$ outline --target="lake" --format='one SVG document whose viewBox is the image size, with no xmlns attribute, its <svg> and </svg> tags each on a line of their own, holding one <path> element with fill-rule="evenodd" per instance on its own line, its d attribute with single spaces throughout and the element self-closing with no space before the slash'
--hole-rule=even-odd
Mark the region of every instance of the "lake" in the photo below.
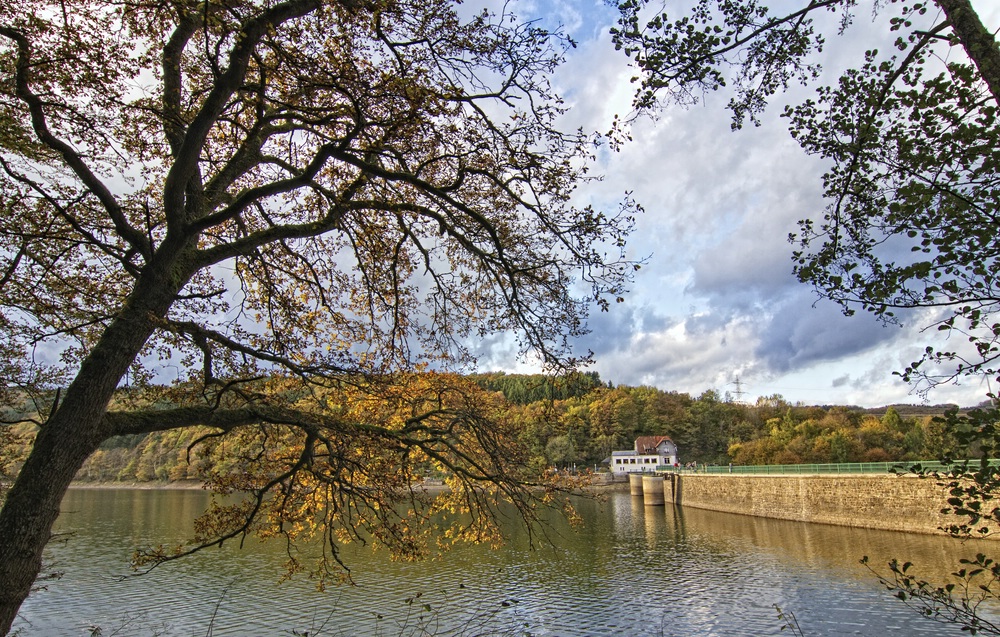
<svg viewBox="0 0 1000 637">
<path fill-rule="evenodd" d="M 72 489 L 57 525 L 60 538 L 48 548 L 49 569 L 65 573 L 26 601 L 16 626 L 24 637 L 75 635 L 169 636 L 300 635 L 335 637 L 353 635 L 527 635 L 556 637 L 786 635 L 774 606 L 794 613 L 806 637 L 842 635 L 963 635 L 960 631 L 923 618 L 890 595 L 858 561 L 865 554 L 880 566 L 894 555 L 909 560 L 929 574 L 947 574 L 961 557 L 983 549 L 946 538 L 796 523 L 672 507 L 645 507 L 626 492 L 577 503 L 585 525 L 576 530 L 554 517 L 546 546 L 531 549 L 519 531 L 501 551 L 482 546 L 462 546 L 428 562 L 400 563 L 356 546 L 344 553 L 358 585 L 335 587 L 321 594 L 306 577 L 278 584 L 284 558 L 279 544 L 250 542 L 241 550 L 234 544 L 160 567 L 143 576 L 129 576 L 128 559 L 136 545 L 177 542 L 192 534 L 191 523 L 210 497 L 197 490 Z"/>
</svg>

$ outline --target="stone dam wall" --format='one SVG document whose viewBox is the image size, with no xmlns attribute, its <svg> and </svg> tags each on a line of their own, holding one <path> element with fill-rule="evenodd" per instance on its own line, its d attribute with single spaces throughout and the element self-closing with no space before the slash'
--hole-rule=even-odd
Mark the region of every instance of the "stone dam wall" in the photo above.
<svg viewBox="0 0 1000 637">
<path fill-rule="evenodd" d="M 946 490 L 931 479 L 921 479 L 913 476 L 879 475 L 767 475 L 667 474 L 662 482 L 665 503 L 717 511 L 771 518 L 875 529 L 922 533 L 941 534 L 939 527 L 957 522 L 958 518 L 940 513 L 940 509 L 946 506 Z"/>
</svg>

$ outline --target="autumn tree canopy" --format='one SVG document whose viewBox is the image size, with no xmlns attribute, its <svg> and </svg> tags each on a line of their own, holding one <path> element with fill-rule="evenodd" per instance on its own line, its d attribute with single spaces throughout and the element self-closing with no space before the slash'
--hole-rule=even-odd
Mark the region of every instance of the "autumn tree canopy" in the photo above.
<svg viewBox="0 0 1000 637">
<path fill-rule="evenodd" d="M 633 203 L 608 213 L 571 204 L 597 138 L 557 128 L 561 104 L 546 80 L 568 44 L 561 36 L 509 16 L 460 11 L 447 0 L 271 0 L 116 2 L 100 0 L 14 0 L 0 5 L 0 381 L 10 404 L 26 395 L 40 398 L 37 435 L 0 512 L 0 633 L 6 632 L 35 578 L 62 495 L 83 461 L 108 437 L 197 425 L 284 442 L 285 454 L 257 456 L 267 477 L 246 486 L 258 505 L 230 513 L 204 541 L 253 526 L 250 520 L 276 492 L 288 505 L 311 490 L 357 498 L 326 503 L 348 525 L 365 499 L 399 491 L 372 487 L 356 471 L 377 459 L 403 481 L 407 465 L 387 461 L 421 453 L 511 499 L 522 498 L 514 453 L 486 435 L 490 401 L 471 400 L 474 388 L 433 381 L 386 412 L 343 408 L 344 391 L 393 396 L 414 370 L 455 368 L 473 361 L 476 336 L 506 331 L 550 369 L 574 366 L 569 339 L 585 331 L 586 305 L 617 300 L 634 266 L 623 255 Z M 400 530 L 381 526 L 388 543 Z"/>
<path fill-rule="evenodd" d="M 927 348 L 925 356 L 902 372 L 920 391 L 965 375 L 1000 377 L 1000 282 L 997 278 L 1000 241 L 996 232 L 1000 199 L 1000 130 L 996 120 L 1000 99 L 1000 48 L 969 0 L 922 0 L 906 1 L 808 0 L 781 4 L 777 12 L 754 0 L 699 0 L 690 11 L 673 13 L 645 0 L 621 0 L 621 20 L 614 32 L 615 44 L 634 60 L 639 86 L 634 103 L 639 110 L 655 109 L 667 102 L 693 103 L 706 93 L 728 87 L 733 128 L 756 122 L 772 96 L 795 83 L 811 84 L 819 78 L 825 45 L 848 30 L 854 21 L 875 16 L 885 28 L 881 40 L 858 44 L 857 61 L 833 86 L 819 87 L 815 97 L 784 112 L 792 133 L 805 151 L 825 159 L 830 169 L 822 177 L 827 206 L 800 222 L 800 231 L 794 235 L 794 274 L 851 313 L 862 307 L 888 323 L 911 320 L 952 337 L 944 349 Z"/>
</svg>

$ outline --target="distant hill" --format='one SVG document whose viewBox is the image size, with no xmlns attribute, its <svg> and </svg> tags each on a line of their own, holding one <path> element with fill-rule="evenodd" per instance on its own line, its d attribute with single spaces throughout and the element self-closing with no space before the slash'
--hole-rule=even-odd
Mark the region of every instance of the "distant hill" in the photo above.
<svg viewBox="0 0 1000 637">
<path fill-rule="evenodd" d="M 967 408 L 962 408 L 955 404 L 946 403 L 944 404 L 895 404 L 874 408 L 856 408 L 861 412 L 872 415 L 880 416 L 885 414 L 889 407 L 893 407 L 901 417 L 943 416 L 948 409 L 969 409 Z"/>
</svg>

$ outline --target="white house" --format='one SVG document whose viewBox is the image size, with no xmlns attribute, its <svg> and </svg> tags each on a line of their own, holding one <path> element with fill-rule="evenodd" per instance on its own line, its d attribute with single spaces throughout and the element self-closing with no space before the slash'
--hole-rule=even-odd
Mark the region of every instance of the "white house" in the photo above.
<svg viewBox="0 0 1000 637">
<path fill-rule="evenodd" d="M 635 450 L 623 451 L 613 451 L 611 459 L 611 471 L 615 474 L 623 473 L 652 472 L 659 467 L 672 466 L 678 463 L 676 446 L 668 436 L 645 436 L 635 439 Z"/>
</svg>

